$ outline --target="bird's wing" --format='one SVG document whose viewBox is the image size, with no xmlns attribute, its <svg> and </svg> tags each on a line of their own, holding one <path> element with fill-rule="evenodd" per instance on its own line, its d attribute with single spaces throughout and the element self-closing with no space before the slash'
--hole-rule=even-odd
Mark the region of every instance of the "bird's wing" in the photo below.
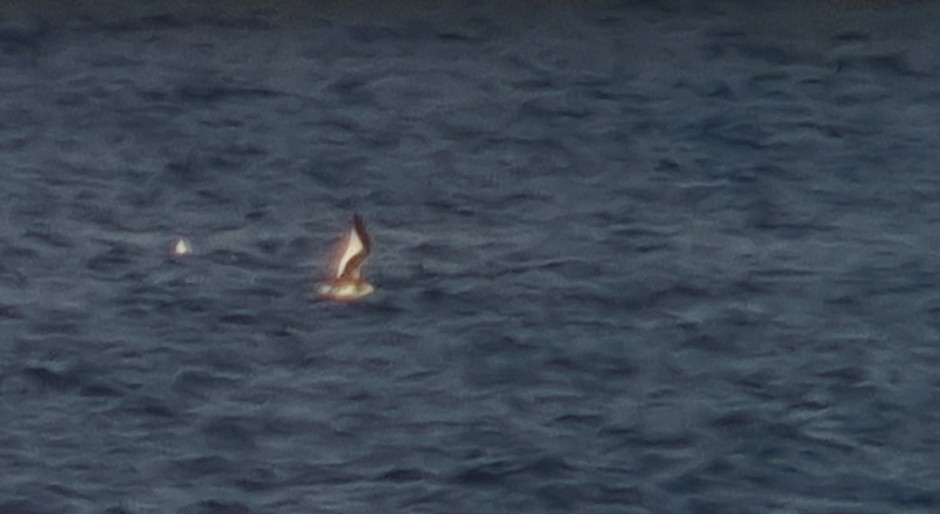
<svg viewBox="0 0 940 514">
<path fill-rule="evenodd" d="M 368 256 L 370 249 L 370 242 L 362 219 L 355 214 L 353 226 L 343 239 L 339 244 L 339 249 L 333 270 L 334 278 L 349 278 L 358 279 L 360 276 L 360 269 L 365 260 Z"/>
</svg>

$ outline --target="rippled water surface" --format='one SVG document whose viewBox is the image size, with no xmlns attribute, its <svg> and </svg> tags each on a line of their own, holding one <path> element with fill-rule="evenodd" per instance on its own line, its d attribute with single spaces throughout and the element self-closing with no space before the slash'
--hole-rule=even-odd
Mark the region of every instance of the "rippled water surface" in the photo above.
<svg viewBox="0 0 940 514">
<path fill-rule="evenodd" d="M 7 9 L 0 16 L 0 500 L 2 513 L 496 513 L 500 512 L 935 513 L 940 507 L 940 350 L 938 121 L 940 117 L 940 3 L 688 1 L 515 4 L 215 4 L 194 8 L 149 2 Z M 357 211 L 364 216 L 375 247 L 365 271 L 378 290 L 357 303 L 335 304 L 310 297 L 333 243 Z M 175 237 L 191 240 L 193 254 L 171 258 Z"/>
</svg>

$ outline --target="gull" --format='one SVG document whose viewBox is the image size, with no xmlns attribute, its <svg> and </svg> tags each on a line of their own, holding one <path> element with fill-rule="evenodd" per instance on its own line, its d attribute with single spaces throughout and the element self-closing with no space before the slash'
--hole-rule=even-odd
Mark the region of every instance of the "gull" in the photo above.
<svg viewBox="0 0 940 514">
<path fill-rule="evenodd" d="M 330 275 L 327 281 L 319 286 L 317 290 L 319 296 L 325 299 L 341 301 L 353 300 L 369 294 L 374 291 L 374 287 L 362 278 L 361 269 L 370 252 L 370 241 L 363 221 L 358 214 L 354 214 L 353 225 L 340 241 L 334 247 L 330 264 Z"/>
</svg>

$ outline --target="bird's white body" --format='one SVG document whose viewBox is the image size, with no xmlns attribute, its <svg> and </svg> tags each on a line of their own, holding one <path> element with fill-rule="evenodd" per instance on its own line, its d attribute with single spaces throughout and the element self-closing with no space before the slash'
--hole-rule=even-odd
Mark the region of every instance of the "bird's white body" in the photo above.
<svg viewBox="0 0 940 514">
<path fill-rule="evenodd" d="M 363 281 L 355 282 L 354 281 L 323 284 L 319 286 L 318 293 L 321 297 L 329 299 L 342 301 L 355 299 L 372 293 L 375 289 L 372 285 Z"/>
</svg>

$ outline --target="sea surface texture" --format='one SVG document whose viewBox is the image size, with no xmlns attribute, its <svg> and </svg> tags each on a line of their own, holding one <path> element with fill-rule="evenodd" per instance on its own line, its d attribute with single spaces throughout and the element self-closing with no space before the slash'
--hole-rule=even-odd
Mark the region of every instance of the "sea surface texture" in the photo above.
<svg viewBox="0 0 940 514">
<path fill-rule="evenodd" d="M 940 507 L 940 3 L 677 1 L 669 2 L 339 2 L 179 3 L 159 2 L 10 4 L 0 10 L 0 510 L 3 514 L 488 513 L 938 513 Z M 363 216 L 374 247 L 364 272 L 377 291 L 357 302 L 335 303 L 313 297 L 333 245 L 357 213 Z M 170 254 L 178 237 L 191 241 L 190 255 Z"/>
</svg>

